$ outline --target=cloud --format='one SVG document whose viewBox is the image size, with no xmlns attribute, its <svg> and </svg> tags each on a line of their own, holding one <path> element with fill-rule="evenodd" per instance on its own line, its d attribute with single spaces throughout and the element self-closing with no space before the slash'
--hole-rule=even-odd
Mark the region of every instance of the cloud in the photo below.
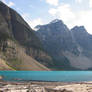
<svg viewBox="0 0 92 92">
<path fill-rule="evenodd" d="M 15 6 L 15 4 L 14 3 L 10 1 L 7 5 L 10 7 Z"/>
<path fill-rule="evenodd" d="M 57 12 L 57 9 L 52 8 L 48 11 L 51 15 L 55 16 Z"/>
<path fill-rule="evenodd" d="M 83 0 L 75 0 L 76 3 L 82 3 Z"/>
<path fill-rule="evenodd" d="M 92 0 L 89 0 L 89 7 L 92 8 Z"/>
<path fill-rule="evenodd" d="M 43 20 L 40 18 L 38 18 L 31 21 L 28 21 L 28 24 L 33 28 L 38 25 L 42 25 L 43 24 Z"/>
<path fill-rule="evenodd" d="M 92 34 L 92 24 L 91 26 L 92 22 L 92 10 L 87 10 L 89 11 L 81 11 L 75 14 L 76 16 L 76 18 L 72 21 L 71 26 L 80 25 L 78 26 L 83 25 L 84 25 L 88 32 Z"/>
<path fill-rule="evenodd" d="M 51 5 L 58 6 L 59 0 L 46 0 L 47 3 Z"/>
<path fill-rule="evenodd" d="M 69 4 L 63 4 L 59 6 L 58 6 L 55 8 L 51 8 L 48 12 L 53 16 L 58 16 L 58 18 L 62 19 L 66 22 L 69 22 L 75 18 L 75 16 L 72 11 Z"/>
</svg>

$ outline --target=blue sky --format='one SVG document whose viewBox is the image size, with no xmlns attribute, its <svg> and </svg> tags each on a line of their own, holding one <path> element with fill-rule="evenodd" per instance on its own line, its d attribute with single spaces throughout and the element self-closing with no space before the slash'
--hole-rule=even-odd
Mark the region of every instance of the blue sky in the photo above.
<svg viewBox="0 0 92 92">
<path fill-rule="evenodd" d="M 92 34 L 92 25 L 91 27 L 92 23 L 92 0 L 0 0 L 2 1 L 8 5 L 8 6 L 13 8 L 14 9 L 19 13 L 21 14 L 23 18 L 27 21 L 29 25 L 33 28 L 37 25 L 41 24 L 42 25 L 48 23 L 54 19 L 58 18 L 59 19 L 63 20 L 66 25 L 67 23 L 67 25 L 70 29 L 76 25 L 80 26 L 83 25 L 84 25 L 88 32 Z"/>
</svg>

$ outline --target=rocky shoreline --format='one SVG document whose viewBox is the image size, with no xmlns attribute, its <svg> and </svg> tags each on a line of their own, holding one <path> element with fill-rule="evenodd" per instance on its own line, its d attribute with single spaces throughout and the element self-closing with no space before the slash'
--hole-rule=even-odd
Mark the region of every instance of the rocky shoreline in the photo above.
<svg viewBox="0 0 92 92">
<path fill-rule="evenodd" d="M 71 82 L 68 83 L 64 82 L 35 82 L 37 81 L 33 82 L 35 81 L 27 82 L 12 82 L 0 81 L 0 92 L 92 92 L 92 82 L 77 82 L 79 83 Z"/>
</svg>

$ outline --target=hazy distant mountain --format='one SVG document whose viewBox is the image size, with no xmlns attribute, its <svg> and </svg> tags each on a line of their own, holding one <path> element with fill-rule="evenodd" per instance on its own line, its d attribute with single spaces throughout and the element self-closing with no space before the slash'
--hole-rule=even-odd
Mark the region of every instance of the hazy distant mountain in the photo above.
<svg viewBox="0 0 92 92">
<path fill-rule="evenodd" d="M 16 70 L 49 70 L 48 68 L 40 63 L 38 62 L 42 62 L 45 61 L 43 62 L 50 61 L 48 62 L 52 61 L 52 58 L 45 53 L 43 49 L 40 41 L 37 36 L 36 36 L 34 32 L 24 20 L 17 12 L 10 8 L 0 1 L 0 70 L 11 70 L 15 69 Z"/>
<path fill-rule="evenodd" d="M 35 32 L 43 44 L 45 51 L 51 55 L 54 59 L 53 64 L 54 62 L 54 67 L 58 69 L 71 70 L 80 69 L 78 70 L 85 69 L 83 70 L 91 69 L 92 67 L 92 37 L 86 30 L 83 26 L 77 27 L 79 26 L 77 26 L 70 30 L 68 28 L 61 20 L 55 19 L 57 20 L 54 20 L 48 24 L 44 25 L 40 25 L 36 27 L 39 30 Z"/>
</svg>

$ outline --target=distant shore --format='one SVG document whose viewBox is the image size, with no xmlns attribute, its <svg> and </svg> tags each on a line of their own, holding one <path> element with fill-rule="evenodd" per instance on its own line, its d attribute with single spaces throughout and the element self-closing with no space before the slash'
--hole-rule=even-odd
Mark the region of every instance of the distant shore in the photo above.
<svg viewBox="0 0 92 92">
<path fill-rule="evenodd" d="M 27 81 L 23 82 L 16 82 L 4 81 L 0 81 L 0 92 L 21 92 L 19 91 L 24 92 L 31 92 L 29 91 L 36 92 L 92 92 L 92 81 L 88 82 L 45 82 L 31 81 L 27 82 L 29 81 L 25 82 Z"/>
</svg>

